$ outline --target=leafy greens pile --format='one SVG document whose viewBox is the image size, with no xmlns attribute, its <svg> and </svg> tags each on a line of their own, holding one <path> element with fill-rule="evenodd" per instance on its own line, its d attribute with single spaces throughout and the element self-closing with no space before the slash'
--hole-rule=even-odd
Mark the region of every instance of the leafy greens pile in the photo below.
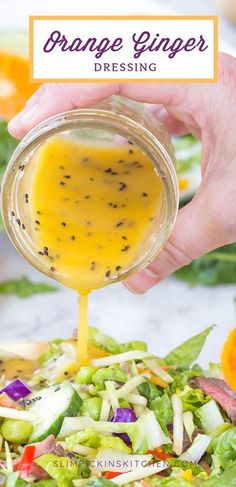
<svg viewBox="0 0 236 487">
<path fill-rule="evenodd" d="M 49 351 L 41 357 L 33 373 L 22 375 L 12 382 L 1 377 L 0 408 L 2 449 L 0 467 L 1 484 L 7 487 L 26 487 L 31 484 L 40 487 L 114 487 L 118 485 L 130 487 L 188 487 L 193 486 L 216 487 L 235 487 L 236 471 L 236 397 L 220 377 L 220 366 L 215 364 L 205 371 L 195 362 L 212 328 L 209 327 L 176 348 L 165 357 L 161 358 L 148 352 L 145 342 L 136 341 L 121 343 L 91 327 L 89 334 L 89 352 L 93 358 L 89 364 L 78 367 L 76 360 L 76 341 L 53 340 L 50 344 Z M 3 368 L 8 371 L 8 359 L 3 357 Z"/>
</svg>

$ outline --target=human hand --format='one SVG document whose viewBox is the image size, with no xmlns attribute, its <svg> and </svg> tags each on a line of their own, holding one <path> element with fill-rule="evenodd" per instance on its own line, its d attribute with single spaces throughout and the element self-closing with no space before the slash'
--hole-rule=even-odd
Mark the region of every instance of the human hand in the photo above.
<svg viewBox="0 0 236 487">
<path fill-rule="evenodd" d="M 79 107 L 86 107 L 114 94 L 121 95 L 133 100 L 152 104 L 152 110 L 172 134 L 192 133 L 201 139 L 203 147 L 202 156 L 202 179 L 199 189 L 191 202 L 179 211 L 174 229 L 164 248 L 149 266 L 126 281 L 126 286 L 133 292 L 142 293 L 181 267 L 188 264 L 194 259 L 216 248 L 236 241 L 236 59 L 222 53 L 219 57 L 219 82 L 215 84 L 152 84 L 135 83 L 63 84 L 43 84 L 27 103 L 25 108 L 9 124 L 9 131 L 14 137 L 21 138 L 37 124 L 47 118 L 60 112 Z"/>
</svg>

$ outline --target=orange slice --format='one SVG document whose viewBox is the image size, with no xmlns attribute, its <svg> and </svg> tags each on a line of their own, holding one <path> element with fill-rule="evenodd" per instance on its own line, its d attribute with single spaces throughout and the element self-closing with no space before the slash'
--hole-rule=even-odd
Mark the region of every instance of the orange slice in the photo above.
<svg viewBox="0 0 236 487">
<path fill-rule="evenodd" d="M 236 327 L 234 327 L 230 332 L 225 342 L 223 347 L 221 356 L 222 370 L 225 379 L 231 387 L 232 389 L 236 391 Z"/>
<path fill-rule="evenodd" d="M 38 87 L 38 84 L 29 83 L 29 60 L 22 57 L 8 52 L 0 51 L 0 117 L 8 121 L 23 108 L 28 98 L 35 92 Z"/>
</svg>

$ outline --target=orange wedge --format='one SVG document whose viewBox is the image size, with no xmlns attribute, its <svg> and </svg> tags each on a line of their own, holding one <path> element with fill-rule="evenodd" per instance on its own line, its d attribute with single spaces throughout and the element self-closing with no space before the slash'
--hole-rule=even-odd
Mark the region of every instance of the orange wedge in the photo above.
<svg viewBox="0 0 236 487">
<path fill-rule="evenodd" d="M 39 85 L 34 83 L 35 84 L 29 82 L 29 61 L 23 57 L 8 52 L 0 51 L 0 117 L 8 121 L 23 108 L 28 98 L 35 92 Z"/>
<path fill-rule="evenodd" d="M 232 389 L 236 391 L 236 327 L 234 327 L 230 332 L 225 342 L 223 347 L 221 356 L 222 370 L 225 379 L 231 387 Z"/>
</svg>

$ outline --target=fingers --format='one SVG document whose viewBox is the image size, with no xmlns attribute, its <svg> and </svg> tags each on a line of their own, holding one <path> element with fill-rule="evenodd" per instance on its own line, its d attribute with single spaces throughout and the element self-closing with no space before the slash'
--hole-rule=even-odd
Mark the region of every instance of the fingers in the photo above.
<svg viewBox="0 0 236 487">
<path fill-rule="evenodd" d="M 16 138 L 21 138 L 37 124 L 50 117 L 59 113 L 80 107 L 81 108 L 86 107 L 114 94 L 118 91 L 118 85 L 112 83 L 86 84 L 70 84 L 48 84 L 42 85 L 28 101 L 24 109 L 12 119 L 8 125 L 8 128 L 11 135 Z"/>
<path fill-rule="evenodd" d="M 218 215 L 209 205 L 214 189 L 208 191 L 201 189 L 196 197 L 187 205 L 179 211 L 176 223 L 173 231 L 165 247 L 152 263 L 146 268 L 139 273 L 128 278 L 125 284 L 128 289 L 135 293 L 143 293 L 167 277 L 178 269 L 188 264 L 196 258 L 212 250 L 229 242 L 230 237 L 233 241 L 234 235 L 229 221 L 229 229 L 223 228 L 221 221 L 221 211 L 219 206 Z M 212 205 L 212 208 L 217 208 L 217 205 Z"/>
<path fill-rule="evenodd" d="M 75 108 L 89 106 L 105 98 L 115 94 L 122 95 L 133 100 L 150 103 L 159 103 L 176 106 L 184 102 L 187 91 L 186 85 L 176 84 L 167 84 L 163 85 L 147 84 L 127 83 L 127 84 L 105 83 L 77 84 L 43 84 L 28 102 L 25 107 L 9 124 L 9 131 L 14 137 L 19 138 L 23 137 L 26 133 L 36 125 L 45 119 L 58 113 Z"/>
</svg>

